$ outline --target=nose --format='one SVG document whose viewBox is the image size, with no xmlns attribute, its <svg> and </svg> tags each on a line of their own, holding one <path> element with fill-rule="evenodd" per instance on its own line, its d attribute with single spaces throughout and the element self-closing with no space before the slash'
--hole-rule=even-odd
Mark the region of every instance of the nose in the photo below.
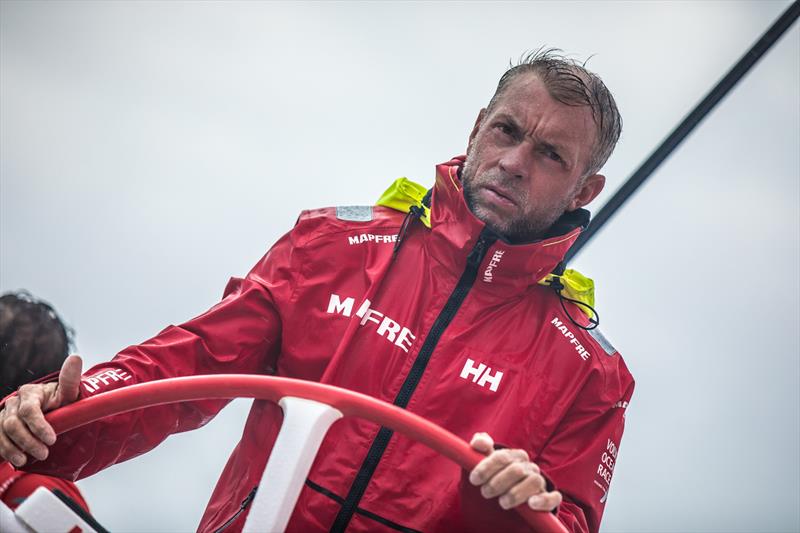
<svg viewBox="0 0 800 533">
<path fill-rule="evenodd" d="M 530 166 L 530 153 L 523 142 L 507 148 L 503 154 L 499 161 L 499 166 L 503 172 L 518 179 L 524 179 L 528 177 Z"/>
</svg>

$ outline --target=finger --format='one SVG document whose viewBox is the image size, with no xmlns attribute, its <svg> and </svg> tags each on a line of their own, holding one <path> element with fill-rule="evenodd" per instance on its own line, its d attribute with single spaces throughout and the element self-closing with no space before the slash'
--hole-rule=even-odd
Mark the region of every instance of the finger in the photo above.
<svg viewBox="0 0 800 533">
<path fill-rule="evenodd" d="M 38 459 L 47 457 L 47 449 L 45 445 L 31 433 L 28 427 L 24 424 L 19 415 L 18 408 L 6 406 L 7 412 L 2 421 L 2 432 L 11 442 L 15 446 L 20 450 L 33 456 Z M 26 462 L 22 460 L 22 465 Z"/>
<path fill-rule="evenodd" d="M 6 400 L 4 408 L 0 413 L 0 456 L 9 461 L 16 466 L 22 466 L 26 461 L 26 457 L 22 452 L 7 436 L 3 427 L 5 419 L 10 416 L 16 416 L 16 412 L 19 401 L 18 396 L 12 396 Z"/>
<path fill-rule="evenodd" d="M 487 433 L 482 432 L 474 434 L 470 442 L 470 446 L 474 449 L 484 454 L 490 454 L 494 449 L 494 443 L 492 437 Z"/>
<path fill-rule="evenodd" d="M 51 409 L 74 402 L 78 398 L 79 392 L 80 379 L 82 371 L 82 360 L 80 356 L 76 355 L 70 355 L 63 363 L 59 376 L 55 399 L 56 403 Z"/>
<path fill-rule="evenodd" d="M 525 479 L 530 476 L 538 476 L 538 467 L 532 463 L 524 461 L 513 461 L 500 470 L 485 483 L 481 487 L 481 493 L 486 498 L 491 498 L 505 494 L 516 485 Z M 534 495 L 533 491 L 525 496 Z M 541 488 L 537 492 L 541 492 Z"/>
<path fill-rule="evenodd" d="M 553 510 L 561 504 L 563 498 L 559 491 L 553 491 L 551 492 L 545 492 L 531 496 L 528 500 L 528 505 L 533 509 L 539 511 L 544 511 L 549 512 Z"/>
<path fill-rule="evenodd" d="M 530 469 L 531 473 L 521 479 L 507 490 L 499 497 L 498 502 L 502 508 L 509 509 L 517 506 L 527 501 L 531 496 L 542 493 L 546 488 L 546 483 L 544 479 L 538 472 L 538 467 L 536 470 Z M 535 466 L 532 462 L 530 465 Z"/>
<path fill-rule="evenodd" d="M 528 455 L 524 450 L 518 449 L 503 449 L 494 451 L 480 462 L 476 466 L 471 472 L 469 478 L 470 482 L 474 485 L 482 485 L 503 468 L 512 462 L 517 461 L 528 461 Z"/>
<path fill-rule="evenodd" d="M 17 415 L 32 434 L 38 440 L 47 445 L 52 445 L 56 439 L 56 435 L 53 429 L 44 417 L 42 406 L 46 398 L 52 395 L 55 385 L 53 384 L 38 384 L 34 385 L 25 385 L 19 388 L 19 403 Z M 38 455 L 32 454 L 39 459 L 44 459 Z"/>
<path fill-rule="evenodd" d="M 0 430 L 0 454 L 2 458 L 12 463 L 14 466 L 19 467 L 23 466 L 27 460 L 25 454 L 6 436 L 2 430 Z"/>
</svg>

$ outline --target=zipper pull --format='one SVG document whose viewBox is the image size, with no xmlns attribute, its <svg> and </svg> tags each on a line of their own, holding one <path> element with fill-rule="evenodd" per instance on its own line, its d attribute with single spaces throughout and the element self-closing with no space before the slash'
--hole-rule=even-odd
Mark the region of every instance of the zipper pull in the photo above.
<svg viewBox="0 0 800 533">
<path fill-rule="evenodd" d="M 485 254 L 486 244 L 485 237 L 481 236 L 470 254 L 468 258 L 468 262 L 473 263 L 479 263 Z"/>
<path fill-rule="evenodd" d="M 481 234 L 477 242 L 468 256 L 467 261 L 469 265 L 477 267 L 483 259 L 489 247 L 494 243 L 496 239 L 490 239 Z"/>
<path fill-rule="evenodd" d="M 241 503 L 240 506 L 240 510 L 244 510 L 250 503 L 254 498 L 258 488 L 258 486 L 255 486 Z"/>
</svg>

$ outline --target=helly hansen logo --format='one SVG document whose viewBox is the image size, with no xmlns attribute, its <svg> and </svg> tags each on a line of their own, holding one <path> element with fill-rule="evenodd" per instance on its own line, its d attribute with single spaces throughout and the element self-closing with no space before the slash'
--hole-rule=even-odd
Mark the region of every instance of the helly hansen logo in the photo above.
<svg viewBox="0 0 800 533">
<path fill-rule="evenodd" d="M 460 374 L 461 379 L 468 379 L 482 387 L 486 387 L 488 383 L 489 388 L 492 392 L 496 392 L 503 376 L 503 372 L 498 370 L 492 373 L 492 369 L 481 363 L 477 364 L 472 359 L 468 358 Z"/>
<path fill-rule="evenodd" d="M 487 283 L 491 283 L 493 279 L 493 271 L 498 265 L 504 254 L 504 250 L 497 250 L 493 255 L 488 265 L 484 272 L 483 281 Z"/>
<path fill-rule="evenodd" d="M 416 336 L 407 328 L 380 312 L 372 308 L 370 300 L 365 299 L 354 314 L 361 319 L 359 325 L 364 327 L 370 321 L 377 325 L 377 333 L 407 353 Z M 355 302 L 354 297 L 346 297 L 343 301 L 338 294 L 331 294 L 327 309 L 327 314 L 339 314 L 349 318 L 352 314 Z"/>
<path fill-rule="evenodd" d="M 575 349 L 583 360 L 588 360 L 591 354 L 580 343 L 572 332 L 557 318 L 553 318 L 551 322 L 569 341 L 569 342 L 575 346 Z"/>
</svg>

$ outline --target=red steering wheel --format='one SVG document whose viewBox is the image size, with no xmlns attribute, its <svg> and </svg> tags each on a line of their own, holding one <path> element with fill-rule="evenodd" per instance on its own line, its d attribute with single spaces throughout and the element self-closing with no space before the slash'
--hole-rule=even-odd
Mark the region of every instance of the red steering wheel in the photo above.
<svg viewBox="0 0 800 533">
<path fill-rule="evenodd" d="M 256 375 L 210 375 L 167 379 L 128 386 L 84 399 L 51 412 L 46 417 L 57 433 L 62 433 L 105 417 L 151 406 L 186 401 L 209 399 L 255 398 L 279 403 L 284 411 L 284 420 L 261 482 L 271 488 L 269 498 L 266 491 L 258 490 L 243 531 L 283 530 L 288 520 L 320 444 L 329 426 L 341 416 L 355 416 L 382 425 L 424 444 L 453 461 L 466 470 L 470 470 L 484 457 L 466 442 L 447 430 L 413 413 L 363 394 L 332 386 L 302 380 Z M 535 511 L 523 504 L 515 508 L 534 531 L 546 533 L 566 533 L 566 529 L 552 513 Z"/>
</svg>

